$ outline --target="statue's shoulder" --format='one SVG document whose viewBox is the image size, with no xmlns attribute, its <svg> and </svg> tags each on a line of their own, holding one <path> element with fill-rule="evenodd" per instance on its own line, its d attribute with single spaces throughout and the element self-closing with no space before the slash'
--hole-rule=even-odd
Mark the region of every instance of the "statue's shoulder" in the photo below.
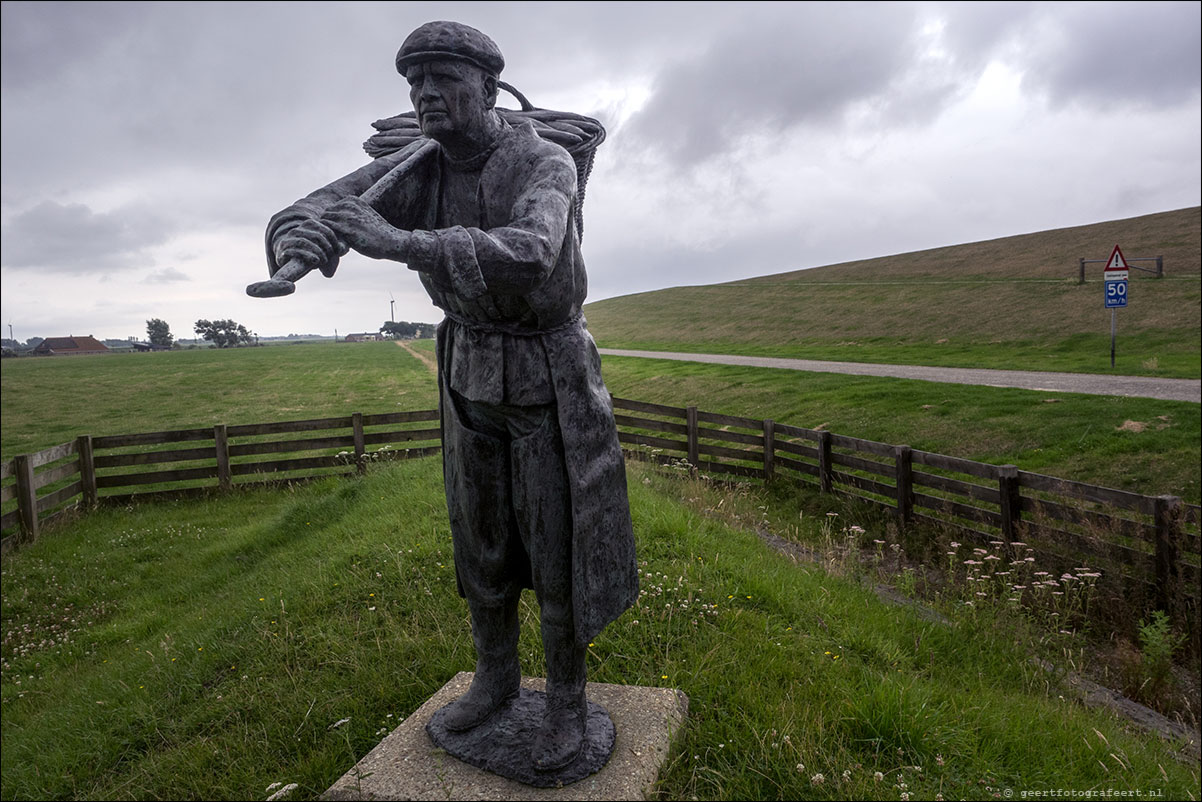
<svg viewBox="0 0 1202 802">
<path fill-rule="evenodd" d="M 549 158 L 565 160 L 569 163 L 574 163 L 571 155 L 563 146 L 541 136 L 534 123 L 528 120 L 522 120 L 510 123 L 510 130 L 505 137 L 501 147 L 517 150 L 544 158 Z"/>
</svg>

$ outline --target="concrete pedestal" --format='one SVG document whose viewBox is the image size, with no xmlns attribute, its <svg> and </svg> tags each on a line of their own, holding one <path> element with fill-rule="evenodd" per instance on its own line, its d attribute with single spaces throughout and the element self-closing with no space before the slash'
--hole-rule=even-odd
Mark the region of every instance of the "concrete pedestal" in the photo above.
<svg viewBox="0 0 1202 802">
<path fill-rule="evenodd" d="M 597 773 L 560 788 L 539 788 L 509 780 L 468 765 L 433 745 L 424 728 L 434 713 L 467 691 L 474 674 L 462 671 L 429 699 L 321 797 L 328 800 L 591 800 L 642 799 L 656 780 L 672 740 L 682 726 L 689 699 L 680 691 L 671 689 L 589 683 L 586 692 L 589 700 L 605 707 L 616 726 L 616 742 L 610 761 Z M 523 679 L 523 689 L 545 691 L 544 679 Z"/>
</svg>

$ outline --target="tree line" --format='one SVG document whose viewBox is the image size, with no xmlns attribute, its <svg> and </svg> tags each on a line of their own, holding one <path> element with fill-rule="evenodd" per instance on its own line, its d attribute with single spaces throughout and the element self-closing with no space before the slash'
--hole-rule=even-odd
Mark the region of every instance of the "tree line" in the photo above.
<svg viewBox="0 0 1202 802">
<path fill-rule="evenodd" d="M 235 347 L 258 344 L 258 335 L 232 319 L 211 320 L 199 319 L 193 326 L 193 331 L 199 336 L 219 348 Z M 386 339 L 416 339 L 433 337 L 438 324 L 406 321 L 384 321 L 378 330 Z M 146 338 L 150 345 L 165 348 L 177 347 L 178 343 L 167 322 L 158 318 L 152 318 L 146 321 Z M 12 339 L 4 338 L 2 344 L 7 353 L 33 349 L 43 341 L 43 337 L 32 337 L 24 344 Z"/>
</svg>

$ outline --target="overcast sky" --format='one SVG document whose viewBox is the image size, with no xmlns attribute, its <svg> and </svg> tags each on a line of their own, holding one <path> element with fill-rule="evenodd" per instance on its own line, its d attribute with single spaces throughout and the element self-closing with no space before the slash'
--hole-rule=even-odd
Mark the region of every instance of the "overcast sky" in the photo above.
<svg viewBox="0 0 1202 802">
<path fill-rule="evenodd" d="M 271 214 L 369 160 L 360 147 L 376 119 L 410 110 L 406 85 L 392 67 L 396 50 L 412 28 L 435 19 L 459 20 L 490 34 L 507 58 L 503 76 L 537 106 L 596 116 L 610 131 L 588 185 L 584 247 L 592 300 L 671 286 L 707 283 L 1176 209 L 1201 204 L 1200 3 L 422 3 L 57 3 L 5 1 L 2 9 L 2 234 L 0 323 L 19 339 L 76 334 L 144 338 L 149 317 L 166 319 L 176 337 L 190 337 L 197 318 L 232 318 L 263 335 L 372 331 L 389 319 L 391 297 L 397 320 L 440 320 L 411 271 L 351 254 L 332 280 L 313 274 L 287 299 L 250 299 L 244 285 L 267 276 L 261 235 Z"/>
</svg>

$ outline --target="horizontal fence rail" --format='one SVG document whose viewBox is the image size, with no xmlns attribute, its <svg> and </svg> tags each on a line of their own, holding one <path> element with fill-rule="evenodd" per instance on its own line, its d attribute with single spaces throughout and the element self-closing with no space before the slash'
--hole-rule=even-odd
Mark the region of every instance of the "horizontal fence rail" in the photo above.
<svg viewBox="0 0 1202 802">
<path fill-rule="evenodd" d="M 783 479 L 888 508 L 902 527 L 917 521 L 949 529 L 981 545 L 1001 545 L 1015 555 L 1035 553 L 1043 564 L 1060 572 L 1087 565 L 1118 581 L 1121 593 L 1147 599 L 1162 609 L 1176 609 L 1185 599 L 1196 610 L 1199 596 L 1199 507 L 1169 496 L 1153 497 L 1025 472 L 1012 465 L 995 465 L 765 420 L 711 414 L 692 407 L 677 407 L 613 398 L 619 435 L 628 457 L 681 467 L 710 476 L 748 477 L 768 481 Z"/>
<path fill-rule="evenodd" d="M 335 418 L 199 428 L 98 437 L 82 436 L 72 442 L 0 463 L 0 530 L 19 530 L 3 539 L 4 552 L 21 542 L 36 538 L 41 528 L 61 515 L 105 503 L 119 503 L 164 496 L 177 497 L 238 488 L 364 472 L 370 462 L 428 456 L 441 452 L 438 410 L 368 415 L 359 413 Z"/>
<path fill-rule="evenodd" d="M 618 398 L 613 399 L 618 437 L 628 457 L 673 466 L 701 474 L 767 481 L 786 480 L 889 508 L 901 527 L 916 521 L 952 529 L 975 542 L 1031 551 L 1047 564 L 1065 570 L 1087 564 L 1124 583 L 1124 590 L 1169 610 L 1188 597 L 1196 610 L 1199 594 L 1200 508 L 1170 496 L 1152 497 L 929 452 L 775 422 Z M 310 420 L 210 427 L 99 437 L 89 436 L 0 463 L 0 530 L 14 532 L 3 539 L 3 550 L 36 537 L 42 527 L 64 514 L 100 505 L 168 495 L 177 496 L 362 472 L 374 461 L 430 456 L 441 452 L 438 410 L 369 415 L 361 414 Z"/>
</svg>

